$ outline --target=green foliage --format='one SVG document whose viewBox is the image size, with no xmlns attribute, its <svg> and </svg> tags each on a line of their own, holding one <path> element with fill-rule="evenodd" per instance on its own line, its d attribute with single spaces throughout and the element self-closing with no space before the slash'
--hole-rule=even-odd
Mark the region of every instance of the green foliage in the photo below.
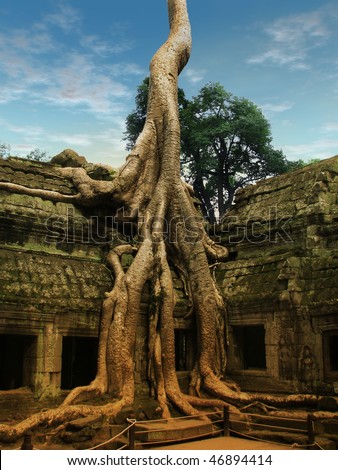
<svg viewBox="0 0 338 470">
<path fill-rule="evenodd" d="M 141 85 L 138 86 L 137 90 L 137 94 L 135 99 L 136 109 L 126 117 L 126 126 L 127 130 L 124 135 L 125 135 L 124 140 L 127 140 L 126 149 L 130 151 L 133 147 L 139 134 L 140 134 L 143 128 L 145 121 L 146 117 L 148 96 L 149 84 L 149 77 L 146 77 L 143 81 Z"/>
<path fill-rule="evenodd" d="M 9 144 L 4 143 L 0 143 L 0 157 L 4 158 L 8 158 L 6 157 L 10 156 L 10 150 L 11 148 Z"/>
<path fill-rule="evenodd" d="M 318 163 L 322 160 L 318 158 L 313 158 L 305 162 L 305 161 L 301 159 L 296 161 L 289 162 L 290 164 L 290 170 L 294 170 L 305 167 L 306 166 Z"/>
<path fill-rule="evenodd" d="M 38 148 L 33 149 L 29 154 L 27 154 L 25 158 L 29 160 L 39 161 L 42 162 L 46 162 L 50 161 L 51 157 L 48 155 L 46 151 L 43 151 Z M 10 157 L 11 147 L 9 144 L 4 143 L 0 143 L 0 157 L 5 158 Z"/>
<path fill-rule="evenodd" d="M 50 161 L 51 157 L 48 155 L 46 151 L 43 151 L 38 148 L 36 148 L 30 152 L 26 157 L 28 160 L 32 160 L 42 162 L 46 162 Z"/>
<path fill-rule="evenodd" d="M 203 213 L 212 222 L 216 221 L 215 210 L 221 217 L 232 204 L 236 190 L 250 183 L 297 168 L 297 162 L 288 162 L 281 150 L 274 149 L 271 143 L 272 139 L 270 125 L 260 109 L 252 102 L 247 99 L 234 96 L 219 83 L 210 83 L 202 87 L 198 95 L 189 100 L 185 98 L 183 90 L 179 89 L 179 108 L 181 127 L 182 172 L 185 179 L 193 185 L 197 197 L 201 200 Z M 149 83 L 149 79 L 145 79 L 138 89 L 136 100 L 136 109 L 127 117 L 125 138 L 128 150 L 132 148 L 145 123 Z"/>
</svg>

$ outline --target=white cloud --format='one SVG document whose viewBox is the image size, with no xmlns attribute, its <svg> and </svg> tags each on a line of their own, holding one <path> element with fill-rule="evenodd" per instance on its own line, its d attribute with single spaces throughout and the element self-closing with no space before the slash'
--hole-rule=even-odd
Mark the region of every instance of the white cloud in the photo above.
<svg viewBox="0 0 338 470">
<path fill-rule="evenodd" d="M 133 43 L 126 36 L 126 25 L 114 23 L 109 31 L 92 34 L 85 30 L 81 15 L 78 11 L 65 2 L 54 7 L 53 12 L 42 17 L 24 29 L 3 28 L 0 32 L 0 104 L 20 103 L 27 111 L 27 116 L 36 113 L 36 120 L 27 122 L 42 122 L 41 126 L 13 124 L 0 119 L 0 126 L 11 135 L 12 150 L 19 155 L 26 155 L 37 147 L 54 154 L 66 147 L 74 148 L 94 159 L 104 153 L 104 159 L 125 159 L 125 143 L 122 139 L 127 108 L 135 94 L 134 82 L 136 77 L 144 76 L 148 73 L 135 63 L 119 61 L 115 63 L 111 56 L 123 52 L 132 47 Z M 91 131 L 87 133 L 73 120 L 72 130 L 68 129 L 69 115 L 75 120 L 78 113 L 89 113 L 86 129 L 92 124 Z M 57 132 L 49 127 L 49 121 L 54 122 L 59 118 L 62 123 L 64 115 L 64 122 Z M 48 112 L 51 119 L 47 118 L 46 122 L 39 116 L 40 112 L 44 113 Z M 104 152 L 103 148 L 110 148 L 109 152 Z M 108 131 L 101 130 L 108 125 Z M 104 61 L 109 55 L 109 61 Z M 133 88 L 128 87 L 131 82 Z"/>
<path fill-rule="evenodd" d="M 65 3 L 60 3 L 52 14 L 47 14 L 39 21 L 25 29 L 8 30 L 0 32 L 0 77 L 2 85 L 0 91 L 0 103 L 22 100 L 28 104 L 35 103 L 47 104 L 72 110 L 77 107 L 98 117 L 102 117 L 121 111 L 124 107 L 123 102 L 125 98 L 131 98 L 134 93 L 123 82 L 131 76 L 140 75 L 144 73 L 136 64 L 125 63 L 106 64 L 101 59 L 107 55 L 121 52 L 131 47 L 131 42 L 125 39 L 118 41 L 119 36 L 124 35 L 122 26 L 112 33 L 114 41 L 109 43 L 97 35 L 84 34 L 82 30 L 82 17 L 78 10 Z M 72 33 L 74 46 L 68 51 L 67 40 L 62 34 L 66 33 Z M 62 30 L 57 32 L 52 26 Z"/>
<path fill-rule="evenodd" d="M 109 66 L 107 66 L 107 71 L 110 75 L 115 77 L 122 76 L 144 76 L 149 75 L 149 71 L 144 69 L 138 65 L 134 63 L 126 63 L 120 62 L 122 63 L 116 63 Z"/>
<path fill-rule="evenodd" d="M 289 145 L 283 146 L 283 151 L 287 158 L 292 160 L 296 160 L 301 159 L 306 161 L 313 158 L 318 158 L 322 159 L 331 157 L 338 154 L 338 139 L 319 139 L 310 143 L 303 144 Z"/>
<path fill-rule="evenodd" d="M 0 103 L 7 103 L 17 100 L 24 100 L 28 103 L 40 103 L 72 108 L 78 107 L 99 116 L 115 113 L 123 108 L 122 100 L 131 97 L 132 93 L 121 81 L 126 77 L 133 75 L 140 75 L 144 73 L 136 64 L 128 63 L 118 63 L 106 65 L 101 60 L 101 55 L 109 51 L 108 45 L 93 36 L 91 40 L 92 48 L 100 49 L 100 53 L 94 54 L 92 50 L 84 53 L 80 44 L 70 52 L 65 50 L 65 45 L 40 29 L 39 32 L 18 30 L 0 34 L 0 62 L 2 66 L 0 73 L 2 85 L 0 92 Z"/>
<path fill-rule="evenodd" d="M 43 94 L 42 99 L 58 106 L 82 106 L 91 112 L 97 115 L 111 113 L 116 110 L 115 101 L 121 98 L 129 97 L 130 92 L 125 85 L 112 79 L 105 71 L 104 67 L 99 71 L 94 61 L 87 57 L 77 53 L 69 55 L 59 67 L 54 70 L 51 78 L 51 82 Z"/>
<path fill-rule="evenodd" d="M 270 62 L 276 65 L 282 66 L 286 66 L 293 70 L 305 70 L 309 69 L 309 65 L 305 63 L 306 55 L 304 51 L 300 50 L 290 50 L 279 48 L 273 48 L 259 55 L 252 57 L 246 61 L 250 64 L 262 64 Z"/>
<path fill-rule="evenodd" d="M 86 134 L 81 134 L 83 133 L 75 134 L 58 133 L 51 135 L 47 136 L 47 137 L 46 141 L 54 143 L 63 143 L 71 147 L 75 147 L 79 146 L 86 147 L 90 146 L 92 143 L 92 137 Z"/>
<path fill-rule="evenodd" d="M 62 3 L 58 5 L 58 10 L 54 13 L 45 16 L 44 21 L 57 27 L 61 29 L 65 32 L 70 32 L 78 29 L 81 23 L 82 19 L 80 12 L 76 9 L 67 4 Z"/>
<path fill-rule="evenodd" d="M 3 49 L 7 48 L 13 50 L 17 52 L 33 54 L 34 55 L 42 53 L 49 52 L 57 47 L 53 40 L 51 35 L 46 31 L 36 31 L 35 29 L 27 30 L 15 29 L 0 35 L 0 48 Z"/>
<path fill-rule="evenodd" d="M 251 64 L 262 64 L 271 63 L 275 65 L 288 67 L 293 70 L 306 70 L 310 68 L 308 58 L 311 50 L 325 44 L 328 39 L 331 35 L 330 23 L 330 10 L 327 8 L 322 8 L 311 12 L 280 18 L 276 20 L 271 24 L 263 27 L 263 31 L 269 38 L 269 47 L 259 54 L 255 55 L 246 61 Z"/>
<path fill-rule="evenodd" d="M 106 42 L 94 35 L 88 35 L 86 36 L 82 36 L 80 40 L 80 44 L 88 51 L 93 53 L 99 56 L 104 57 L 110 54 L 115 54 L 123 52 L 129 50 L 132 46 L 132 42 L 127 40 L 120 41 L 116 41 L 111 43 Z"/>
<path fill-rule="evenodd" d="M 29 59 L 18 57 L 11 63 L 7 63 L 7 78 L 2 79 L 3 85 L 0 91 L 0 103 L 6 103 L 17 100 L 23 100 L 27 103 L 51 104 L 55 106 L 72 108 L 80 106 L 82 110 L 86 110 L 98 116 L 113 113 L 122 107 L 120 100 L 131 97 L 132 93 L 122 82 L 115 80 L 102 66 L 99 72 L 95 61 L 79 54 L 71 54 L 69 57 L 64 57 L 62 63 L 54 64 L 54 68 L 50 71 L 48 65 L 42 62 L 33 64 Z"/>
<path fill-rule="evenodd" d="M 325 19 L 322 12 L 318 10 L 312 12 L 290 16 L 276 20 L 272 25 L 267 27 L 266 31 L 276 43 L 285 44 L 292 47 L 295 44 L 299 45 L 305 42 L 311 37 L 320 42 L 322 40 L 327 38 L 330 33 L 329 32 L 325 24 Z"/>
<path fill-rule="evenodd" d="M 36 146 L 28 144 L 22 144 L 18 143 L 18 144 L 15 143 L 11 145 L 11 155 L 14 155 L 20 157 L 25 157 L 32 151 L 36 148 Z"/>
<path fill-rule="evenodd" d="M 201 82 L 204 78 L 206 71 L 204 70 L 200 70 L 191 68 L 187 68 L 183 73 L 185 78 L 189 81 L 194 84 Z"/>
<path fill-rule="evenodd" d="M 321 131 L 324 133 L 337 133 L 338 131 L 338 122 L 330 122 L 326 123 L 322 126 Z"/>
<path fill-rule="evenodd" d="M 39 137 L 43 136 L 45 131 L 43 127 L 39 126 L 26 125 L 22 126 L 14 124 L 4 119 L 0 118 L 0 125 L 4 128 L 11 132 L 19 134 L 23 136 L 23 137 L 32 138 Z"/>
<path fill-rule="evenodd" d="M 25 156 L 32 150 L 38 147 L 43 149 L 56 146 L 54 144 L 67 147 L 88 147 L 93 144 L 95 137 L 87 134 L 79 133 L 54 132 L 39 126 L 20 126 L 12 124 L 3 120 L 0 120 L 1 125 L 11 132 L 17 134 L 16 143 L 12 144 L 12 153 L 19 156 Z"/>
<path fill-rule="evenodd" d="M 258 106 L 262 109 L 263 113 L 280 113 L 284 112 L 293 108 L 294 104 L 290 102 L 286 101 L 288 102 L 278 103 L 266 103 Z"/>
</svg>

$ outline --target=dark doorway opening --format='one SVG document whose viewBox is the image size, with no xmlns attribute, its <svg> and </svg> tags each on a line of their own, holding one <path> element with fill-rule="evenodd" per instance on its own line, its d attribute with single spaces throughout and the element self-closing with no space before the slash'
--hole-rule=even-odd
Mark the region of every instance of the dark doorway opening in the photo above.
<svg viewBox="0 0 338 470">
<path fill-rule="evenodd" d="M 36 336 L 11 334 L 2 334 L 0 337 L 0 390 L 9 390 L 21 387 L 33 385 L 32 375 L 35 370 L 36 358 Z"/>
<path fill-rule="evenodd" d="M 243 369 L 266 369 L 266 361 L 265 338 L 265 330 L 264 325 L 255 325 L 253 326 L 238 326 L 234 327 L 234 334 L 235 340 L 240 357 L 240 361 Z"/>
<path fill-rule="evenodd" d="M 191 330 L 183 329 L 175 329 L 175 363 L 176 371 L 188 371 L 192 370 L 193 366 L 194 356 L 194 352 L 192 340 L 192 334 Z"/>
<path fill-rule="evenodd" d="M 64 336 L 62 346 L 62 360 L 61 383 L 61 389 L 68 390 L 78 386 L 89 384 L 95 377 L 97 369 L 98 338 L 86 337 Z"/>
<path fill-rule="evenodd" d="M 336 330 L 323 331 L 323 355 L 324 375 L 324 379 L 329 383 L 333 382 L 338 381 L 338 329 L 334 329 Z"/>
<path fill-rule="evenodd" d="M 334 333 L 336 334 L 331 334 L 328 338 L 329 359 L 330 369 L 332 371 L 338 371 L 338 332 Z"/>
</svg>

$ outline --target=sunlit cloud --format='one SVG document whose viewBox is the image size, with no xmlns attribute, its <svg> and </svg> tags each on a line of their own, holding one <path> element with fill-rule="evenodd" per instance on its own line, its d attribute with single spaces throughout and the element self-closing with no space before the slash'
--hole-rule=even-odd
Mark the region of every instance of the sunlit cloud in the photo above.
<svg viewBox="0 0 338 470">
<path fill-rule="evenodd" d="M 86 147 L 90 146 L 92 143 L 92 137 L 86 134 L 72 134 L 60 133 L 56 133 L 56 134 L 48 136 L 46 140 L 49 142 L 56 142 L 61 144 L 65 144 L 67 146 L 74 147 L 76 148 L 77 146 Z"/>
<path fill-rule="evenodd" d="M 336 139 L 319 139 L 313 142 L 301 144 L 291 145 L 287 145 L 283 146 L 283 151 L 288 159 L 295 160 L 302 159 L 306 161 L 310 159 L 315 158 L 325 159 L 338 154 L 338 138 Z"/>
<path fill-rule="evenodd" d="M 109 74 L 110 75 L 115 77 L 122 76 L 141 76 L 145 77 L 145 76 L 149 75 L 149 71 L 141 67 L 137 64 L 133 63 L 124 63 L 120 62 L 122 63 L 116 63 L 109 66 L 108 65 L 106 69 Z"/>
<path fill-rule="evenodd" d="M 262 109 L 263 113 L 281 113 L 289 110 L 293 108 L 294 104 L 290 102 L 285 102 L 281 103 L 265 103 L 258 106 Z"/>
<path fill-rule="evenodd" d="M 337 133 L 338 131 L 338 122 L 330 122 L 326 123 L 322 126 L 321 131 L 324 133 Z"/>
<path fill-rule="evenodd" d="M 4 104 L 23 99 L 27 104 L 40 104 L 63 108 L 71 112 L 77 109 L 82 112 L 89 112 L 97 118 L 101 118 L 118 113 L 126 112 L 125 101 L 132 98 L 135 92 L 126 86 L 130 76 L 145 75 L 145 71 L 134 63 L 105 63 L 102 59 L 108 55 L 119 53 L 131 48 L 131 41 L 119 37 L 124 35 L 122 26 L 111 33 L 113 41 L 109 42 L 95 34 L 90 35 L 83 32 L 82 16 L 78 10 L 65 3 L 56 4 L 52 13 L 43 16 L 35 23 L 24 29 L 16 29 L 0 32 L 0 77 L 2 85 L 0 91 L 0 103 Z M 62 34 L 71 34 L 76 41 L 71 50 L 66 50 L 66 44 L 63 40 Z"/>
<path fill-rule="evenodd" d="M 67 4 L 62 3 L 57 6 L 58 10 L 53 13 L 46 15 L 44 19 L 45 22 L 50 24 L 59 28 L 65 32 L 72 32 L 80 26 L 82 19 L 80 12 L 76 9 Z"/>
<path fill-rule="evenodd" d="M 325 44 L 331 35 L 330 12 L 329 8 L 323 8 L 311 12 L 280 18 L 275 21 L 271 24 L 263 27 L 263 32 L 269 37 L 268 46 L 264 51 L 251 57 L 246 61 L 250 64 L 271 64 L 289 68 L 293 70 L 306 70 L 310 68 L 310 64 L 308 59 L 311 50 Z"/>
<path fill-rule="evenodd" d="M 106 114 L 115 111 L 115 100 L 122 98 L 128 97 L 130 93 L 126 86 L 119 82 L 113 80 L 108 74 L 104 73 L 104 69 L 98 72 L 95 62 L 80 54 L 71 54 L 68 58 L 65 64 L 54 71 L 51 84 L 47 88 L 43 98 L 49 102 L 58 106 L 83 106 L 95 114 Z"/>
<path fill-rule="evenodd" d="M 193 84 L 199 83 L 200 82 L 204 79 L 206 71 L 204 70 L 200 70 L 192 68 L 188 68 L 184 73 L 184 77 L 190 82 Z"/>
<path fill-rule="evenodd" d="M 124 52 L 132 48 L 132 41 L 128 40 L 124 40 L 120 41 L 113 40 L 109 43 L 101 39 L 94 35 L 90 35 L 86 36 L 82 36 L 80 40 L 80 44 L 89 52 L 91 52 L 98 56 L 105 57 L 111 54 L 116 54 Z"/>
<path fill-rule="evenodd" d="M 94 36 L 79 35 L 78 48 L 71 51 L 65 51 L 65 46 L 58 41 L 57 35 L 53 36 L 43 28 L 43 24 L 53 22 L 59 25 L 64 30 L 68 29 L 70 24 L 62 17 L 73 13 L 77 25 L 80 20 L 70 7 L 62 5 L 60 14 L 47 16 L 38 29 L 16 30 L 0 33 L 0 59 L 2 66 L 0 73 L 2 85 L 0 92 L 0 103 L 3 104 L 19 100 L 24 100 L 28 103 L 41 103 L 71 109 L 78 107 L 97 116 L 105 116 L 111 113 L 121 112 L 124 108 L 122 101 L 131 97 L 133 92 L 122 82 L 131 75 L 140 75 L 144 73 L 135 63 L 106 65 L 101 60 L 102 56 L 109 53 L 114 53 L 126 48 L 126 44 L 118 45 L 117 41 L 112 46 Z"/>
<path fill-rule="evenodd" d="M 1 118 L 0 119 L 0 126 L 10 131 L 11 132 L 19 134 L 23 136 L 24 137 L 32 138 L 33 137 L 39 137 L 43 135 L 45 131 L 43 127 L 39 126 L 27 125 L 20 125 L 14 124 L 5 119 Z"/>
</svg>

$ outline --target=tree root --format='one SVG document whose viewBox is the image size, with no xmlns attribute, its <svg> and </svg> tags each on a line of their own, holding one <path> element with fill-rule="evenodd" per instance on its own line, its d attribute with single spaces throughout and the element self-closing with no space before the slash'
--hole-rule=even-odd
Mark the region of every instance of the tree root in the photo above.
<svg viewBox="0 0 338 470">
<path fill-rule="evenodd" d="M 32 431 L 39 427 L 44 426 L 51 428 L 61 425 L 66 422 L 88 416 L 101 414 L 103 416 L 114 416 L 127 404 L 125 400 L 119 400 L 119 401 L 100 406 L 82 405 L 61 406 L 57 408 L 37 413 L 14 425 L 0 425 L 0 442 L 10 443 L 15 442 L 19 439 L 22 438 L 27 431 Z"/>
</svg>

